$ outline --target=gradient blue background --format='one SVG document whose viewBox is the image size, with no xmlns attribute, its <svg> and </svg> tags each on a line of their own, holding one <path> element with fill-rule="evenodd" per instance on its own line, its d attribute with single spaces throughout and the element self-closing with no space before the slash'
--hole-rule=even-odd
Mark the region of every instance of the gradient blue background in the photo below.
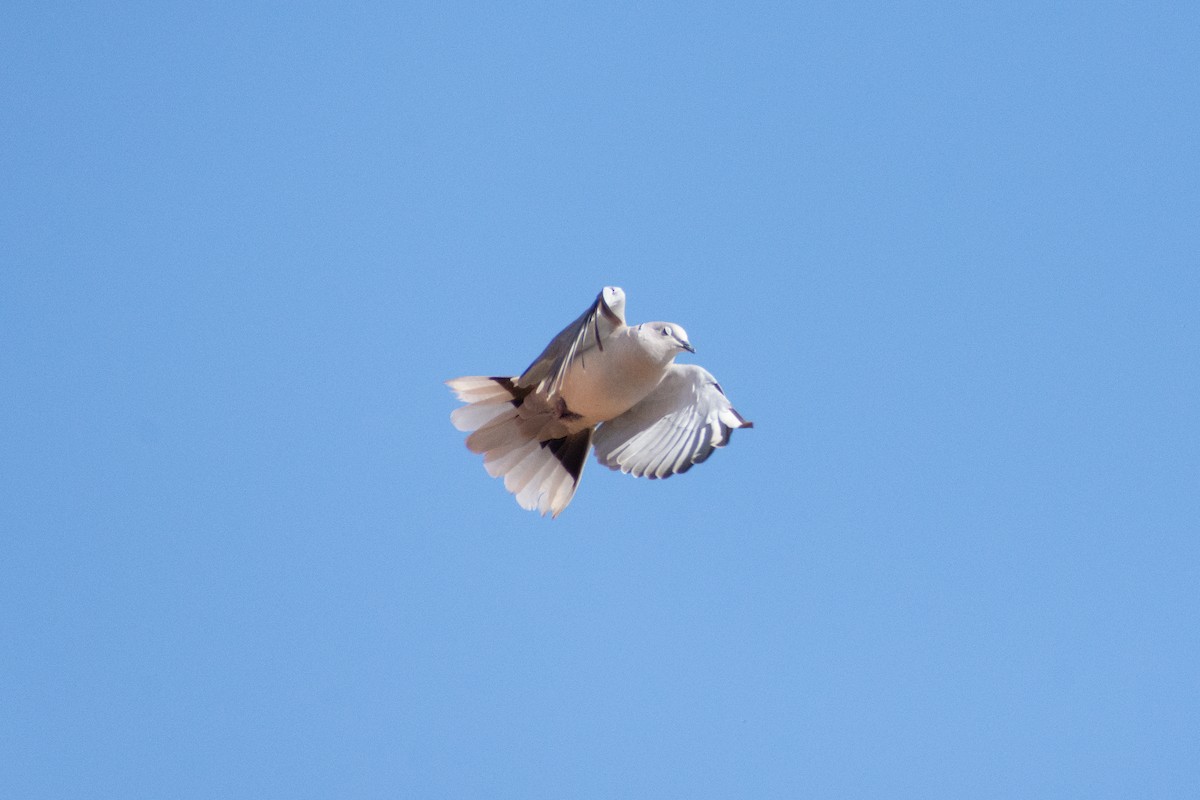
<svg viewBox="0 0 1200 800">
<path fill-rule="evenodd" d="M 1200 796 L 1200 58 L 1200 13 L 1192 3 L 455 4 L 9 4 L 0 16 L 0 400 L 0 795 L 15 798 L 553 798 L 580 797 L 1179 798 Z M 683 478 L 640 482 L 590 464 L 573 505 L 555 522 L 520 510 L 450 427 L 450 376 L 517 372 L 608 283 L 626 288 L 630 321 L 679 321 L 754 429 Z"/>
</svg>

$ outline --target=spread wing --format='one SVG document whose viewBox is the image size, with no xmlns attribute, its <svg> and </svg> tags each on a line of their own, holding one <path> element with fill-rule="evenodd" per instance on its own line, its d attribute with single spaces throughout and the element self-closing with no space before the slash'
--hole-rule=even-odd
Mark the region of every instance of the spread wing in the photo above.
<svg viewBox="0 0 1200 800">
<path fill-rule="evenodd" d="M 598 460 L 607 467 L 640 477 L 661 478 L 684 472 L 707 459 L 716 447 L 725 446 L 733 429 L 753 426 L 736 411 L 713 376 L 697 365 L 672 364 L 663 380 L 649 395 L 628 411 L 599 427 L 593 441 Z"/>
<path fill-rule="evenodd" d="M 539 356 L 516 381 L 517 386 L 523 388 L 532 387 L 535 392 L 552 396 L 561 389 L 562 382 L 574 360 L 593 348 L 603 349 L 603 343 L 612 333 L 625 326 L 625 294 L 619 287 L 605 287 L 589 309 L 557 335 Z"/>
</svg>

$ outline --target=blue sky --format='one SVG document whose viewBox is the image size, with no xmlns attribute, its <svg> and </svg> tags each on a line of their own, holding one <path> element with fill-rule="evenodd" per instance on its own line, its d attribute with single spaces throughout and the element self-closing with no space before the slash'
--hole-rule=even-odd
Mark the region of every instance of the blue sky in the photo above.
<svg viewBox="0 0 1200 800">
<path fill-rule="evenodd" d="M 0 369 L 0 529 L 0 795 L 25 798 L 586 797 L 1176 798 L 1200 795 L 1200 313 L 1199 11 L 1186 3 L 802 4 L 435 4 L 16 4 L 0 27 Z M 741 412 L 757 423 L 702 466 L 670 481 L 638 481 L 589 463 L 573 505 L 554 522 L 520 510 L 451 428 L 448 377 L 517 372 L 608 283 L 626 288 L 630 321 L 678 321 Z"/>
</svg>

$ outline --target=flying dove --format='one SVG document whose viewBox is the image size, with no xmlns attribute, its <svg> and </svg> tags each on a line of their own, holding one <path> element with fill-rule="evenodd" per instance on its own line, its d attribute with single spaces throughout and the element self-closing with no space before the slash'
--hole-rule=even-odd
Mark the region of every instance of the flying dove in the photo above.
<svg viewBox="0 0 1200 800">
<path fill-rule="evenodd" d="M 681 325 L 655 321 L 628 327 L 625 321 L 625 294 L 621 288 L 605 286 L 589 309 L 557 335 L 520 377 L 462 377 L 445 382 L 466 405 L 451 413 L 451 421 L 460 431 L 471 432 L 465 443 L 470 450 L 484 455 L 484 466 L 492 477 L 504 476 L 505 487 L 523 508 L 557 517 L 573 499 L 589 451 L 595 446 L 597 458 L 604 466 L 640 477 L 667 478 L 707 459 L 715 448 L 726 445 L 734 429 L 754 426 L 736 411 L 713 376 L 700 366 L 673 363 L 678 353 L 695 351 Z"/>
</svg>

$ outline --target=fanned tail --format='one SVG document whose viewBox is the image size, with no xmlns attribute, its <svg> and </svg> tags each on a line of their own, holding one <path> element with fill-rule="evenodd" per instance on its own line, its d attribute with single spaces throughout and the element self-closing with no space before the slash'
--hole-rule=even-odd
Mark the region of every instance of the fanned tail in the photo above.
<svg viewBox="0 0 1200 800">
<path fill-rule="evenodd" d="M 484 456 L 484 465 L 490 475 L 504 478 L 505 488 L 514 494 L 520 507 L 556 517 L 571 501 L 580 481 L 584 465 L 591 448 L 592 428 L 558 438 L 540 439 L 536 432 L 542 427 L 521 417 L 521 407 L 531 388 L 518 387 L 513 378 L 469 376 L 445 382 L 467 404 L 451 413 L 451 421 L 460 431 L 471 432 L 466 442 L 469 449 Z"/>
</svg>

